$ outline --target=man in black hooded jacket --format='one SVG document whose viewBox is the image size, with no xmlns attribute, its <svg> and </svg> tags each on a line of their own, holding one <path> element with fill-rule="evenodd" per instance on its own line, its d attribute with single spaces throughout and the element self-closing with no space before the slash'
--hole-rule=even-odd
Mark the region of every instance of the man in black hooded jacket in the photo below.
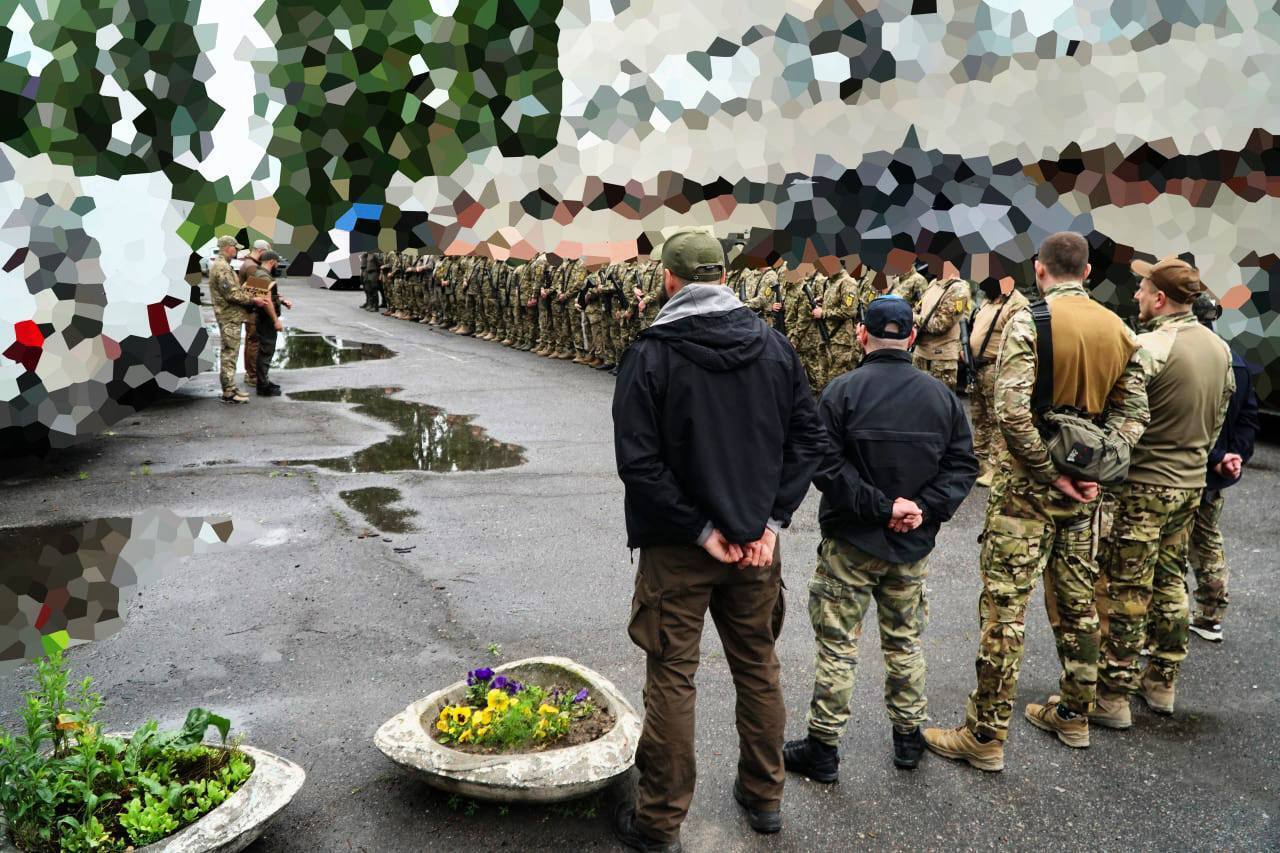
<svg viewBox="0 0 1280 853">
<path fill-rule="evenodd" d="M 622 806 L 614 828 L 623 844 L 637 850 L 680 850 L 679 831 L 694 793 L 694 682 L 705 615 L 710 608 L 736 686 L 740 760 L 734 794 L 757 832 L 778 832 L 784 773 L 782 747 L 785 714 L 774 647 L 782 616 L 780 553 L 775 539 L 803 499 L 828 443 L 801 364 L 791 345 L 724 288 L 725 262 L 719 242 L 706 232 L 684 231 L 669 237 L 662 249 L 666 305 L 624 356 L 613 402 L 617 466 L 626 489 L 625 508 L 629 547 L 641 549 L 628 635 L 647 653 L 644 726 L 636 756 L 639 777 L 635 807 Z"/>
</svg>

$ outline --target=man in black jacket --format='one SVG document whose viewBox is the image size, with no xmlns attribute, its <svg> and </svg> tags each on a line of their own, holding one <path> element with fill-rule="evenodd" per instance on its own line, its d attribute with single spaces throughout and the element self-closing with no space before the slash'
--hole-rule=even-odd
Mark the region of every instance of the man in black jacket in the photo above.
<svg viewBox="0 0 1280 853">
<path fill-rule="evenodd" d="M 909 349 L 915 337 L 911 306 L 898 296 L 881 296 L 870 302 L 856 333 L 866 354 L 859 368 L 832 381 L 819 400 L 819 414 L 831 438 L 828 456 L 813 478 L 821 492 L 819 562 L 810 585 L 809 610 L 816 638 L 815 683 L 808 716 L 808 736 L 785 744 L 786 769 L 828 784 L 838 780 L 838 743 L 848 719 L 862 619 L 875 598 L 885 670 L 884 695 L 893 730 L 894 763 L 902 769 L 916 768 L 925 746 L 920 726 L 926 721 L 925 668 L 921 641 L 926 615 L 924 592 L 928 559 L 941 524 L 950 519 L 972 487 L 979 473 L 970 430 L 961 404 L 942 381 L 913 368 Z"/>
<path fill-rule="evenodd" d="M 806 495 L 813 471 L 826 452 L 827 436 L 818 420 L 805 373 L 791 345 L 724 288 L 725 262 L 719 242 L 710 234 L 688 230 L 669 237 L 662 249 L 665 306 L 623 357 L 612 409 L 618 472 L 624 483 L 628 547 L 641 549 L 628 635 L 647 653 L 644 726 L 636 756 L 639 777 L 635 807 L 620 807 L 615 828 L 622 843 L 636 850 L 680 850 L 679 833 L 694 791 L 694 682 L 705 615 L 710 608 L 735 683 L 740 756 L 735 795 L 757 832 L 778 832 L 784 775 L 782 748 L 785 713 L 774 646 L 782 617 L 780 552 L 775 539 Z"/>
<path fill-rule="evenodd" d="M 1243 467 L 1253 455 L 1255 436 L 1259 426 L 1259 407 L 1248 366 L 1241 357 L 1233 352 L 1232 361 L 1235 386 L 1221 431 L 1209 454 L 1206 485 L 1193 524 L 1189 553 L 1196 580 L 1195 599 L 1198 605 L 1189 629 L 1203 639 L 1219 643 L 1223 637 L 1221 621 L 1225 614 L 1229 599 L 1227 587 L 1228 571 L 1219 523 L 1224 504 L 1224 490 L 1240 481 Z M 1221 309 L 1208 297 L 1202 294 L 1193 305 L 1193 311 L 1202 324 L 1212 329 Z"/>
</svg>

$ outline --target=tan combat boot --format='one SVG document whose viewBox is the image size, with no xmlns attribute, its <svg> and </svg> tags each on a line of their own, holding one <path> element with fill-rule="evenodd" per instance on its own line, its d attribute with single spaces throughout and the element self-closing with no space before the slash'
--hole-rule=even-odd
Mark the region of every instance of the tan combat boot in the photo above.
<svg viewBox="0 0 1280 853">
<path fill-rule="evenodd" d="M 1148 665 L 1142 676 L 1139 693 L 1152 711 L 1161 715 L 1172 715 L 1174 710 L 1175 694 L 1175 685 L 1171 682 L 1167 682 Z"/>
<path fill-rule="evenodd" d="M 1089 714 L 1089 718 L 1092 723 L 1108 728 L 1120 730 L 1129 729 L 1132 725 L 1132 718 L 1130 704 L 1128 696 L 1123 694 L 1117 695 L 1098 690 L 1094 710 Z"/>
<path fill-rule="evenodd" d="M 1003 743 L 995 738 L 986 743 L 981 743 L 965 725 L 952 729 L 928 728 L 923 733 L 927 745 L 930 750 L 946 758 L 965 761 L 971 766 L 977 769 L 990 772 L 1002 771 L 1004 767 Z"/>
<path fill-rule="evenodd" d="M 977 479 L 975 484 L 981 487 L 990 488 L 993 481 L 993 469 L 984 463 L 980 467 L 980 475 Z"/>
<path fill-rule="evenodd" d="M 1062 743 L 1072 748 L 1086 748 L 1090 745 L 1088 725 L 1089 721 L 1086 716 L 1078 714 L 1068 719 L 1063 719 L 1057 712 L 1059 696 L 1051 696 L 1045 704 L 1029 703 L 1024 711 L 1025 718 L 1035 727 L 1055 734 Z"/>
</svg>

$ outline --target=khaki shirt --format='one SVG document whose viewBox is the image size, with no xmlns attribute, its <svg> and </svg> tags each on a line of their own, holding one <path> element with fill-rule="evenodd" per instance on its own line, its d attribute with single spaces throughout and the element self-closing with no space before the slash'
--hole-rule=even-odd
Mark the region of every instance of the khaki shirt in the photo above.
<svg viewBox="0 0 1280 853">
<path fill-rule="evenodd" d="M 1004 329 L 1013 315 L 1029 305 L 1025 296 L 1015 289 L 1011 294 L 983 304 L 976 314 L 970 336 L 970 345 L 976 362 L 994 363 L 998 357 L 1002 342 Z"/>
</svg>

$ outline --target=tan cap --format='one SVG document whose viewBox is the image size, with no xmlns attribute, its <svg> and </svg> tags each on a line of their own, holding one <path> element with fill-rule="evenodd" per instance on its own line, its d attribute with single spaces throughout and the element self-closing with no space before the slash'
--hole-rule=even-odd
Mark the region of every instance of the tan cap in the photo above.
<svg viewBox="0 0 1280 853">
<path fill-rule="evenodd" d="M 1131 263 L 1131 270 L 1139 277 L 1150 280 L 1153 286 L 1164 293 L 1169 299 L 1180 304 L 1188 305 L 1194 302 L 1196 296 L 1205 290 L 1197 269 L 1185 261 L 1172 255 L 1154 264 L 1136 260 Z"/>
<path fill-rule="evenodd" d="M 725 270 L 725 259 L 721 244 L 714 236 L 702 230 L 684 230 L 671 235 L 662 245 L 661 260 L 664 267 L 683 280 L 693 282 L 720 282 Z"/>
<path fill-rule="evenodd" d="M 231 235 L 224 235 L 217 238 L 217 247 L 220 249 L 224 248 L 228 246 L 233 246 L 237 249 L 242 249 L 245 247 L 238 243 L 235 237 Z"/>
</svg>

